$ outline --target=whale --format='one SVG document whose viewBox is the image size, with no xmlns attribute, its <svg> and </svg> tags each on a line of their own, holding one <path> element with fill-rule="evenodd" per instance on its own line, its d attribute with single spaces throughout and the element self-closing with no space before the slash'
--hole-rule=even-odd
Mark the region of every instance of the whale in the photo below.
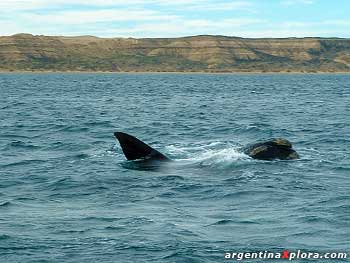
<svg viewBox="0 0 350 263">
<path fill-rule="evenodd" d="M 273 160 L 277 159 L 282 160 L 289 160 L 300 159 L 299 155 L 292 147 L 291 142 L 286 139 L 282 138 L 273 138 L 266 141 L 254 143 L 255 144 L 250 144 L 246 146 L 242 149 L 244 153 L 252 158 L 260 160 Z"/>
<path fill-rule="evenodd" d="M 133 136 L 126 133 L 120 132 L 115 132 L 114 135 L 119 142 L 123 152 L 127 160 L 132 161 L 138 160 L 151 161 L 170 161 L 170 159 L 165 155 L 161 153 L 145 143 Z"/>
<path fill-rule="evenodd" d="M 298 154 L 292 147 L 291 142 L 286 139 L 282 138 L 273 138 L 268 140 L 251 144 L 241 148 L 240 150 L 247 155 L 254 159 L 270 161 L 278 159 L 281 160 L 292 160 L 300 158 Z M 114 135 L 118 141 L 125 156 L 128 161 L 155 162 L 166 162 L 171 161 L 171 159 L 145 143 L 137 138 L 133 136 L 123 132 L 115 132 Z"/>
</svg>

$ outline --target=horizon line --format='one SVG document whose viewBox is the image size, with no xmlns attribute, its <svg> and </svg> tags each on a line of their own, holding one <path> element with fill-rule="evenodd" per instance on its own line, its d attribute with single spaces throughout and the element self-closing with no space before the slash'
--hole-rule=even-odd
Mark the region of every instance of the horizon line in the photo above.
<svg viewBox="0 0 350 263">
<path fill-rule="evenodd" d="M 42 37 L 40 36 L 49 37 L 65 37 L 70 38 L 89 37 L 101 39 L 179 39 L 183 38 L 202 37 L 223 37 L 227 38 L 248 39 L 350 39 L 350 38 L 333 36 L 331 37 L 306 36 L 302 37 L 291 36 L 285 37 L 246 37 L 234 36 L 215 34 L 208 34 L 188 35 L 172 37 L 135 37 L 129 36 L 131 37 L 125 36 L 104 37 L 92 35 L 51 35 L 37 34 L 22 32 L 20 33 L 16 33 L 9 35 L 0 35 L 0 37 L 12 37 L 20 35 L 29 35 L 35 37 Z"/>
</svg>

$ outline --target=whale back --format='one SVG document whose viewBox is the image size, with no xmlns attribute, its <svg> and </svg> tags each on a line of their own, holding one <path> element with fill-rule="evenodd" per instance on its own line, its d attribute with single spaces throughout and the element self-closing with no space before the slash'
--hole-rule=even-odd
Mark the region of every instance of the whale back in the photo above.
<svg viewBox="0 0 350 263">
<path fill-rule="evenodd" d="M 164 155 L 151 147 L 145 143 L 135 137 L 125 133 L 121 132 L 115 132 L 114 135 L 118 140 L 121 146 L 123 152 L 127 160 L 137 160 L 141 159 L 150 160 L 169 160 L 169 158 Z"/>
</svg>

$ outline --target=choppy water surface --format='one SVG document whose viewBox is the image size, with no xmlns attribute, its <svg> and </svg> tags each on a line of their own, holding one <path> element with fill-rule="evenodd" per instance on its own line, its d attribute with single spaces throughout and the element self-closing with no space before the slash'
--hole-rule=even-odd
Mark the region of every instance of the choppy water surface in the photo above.
<svg viewBox="0 0 350 263">
<path fill-rule="evenodd" d="M 268 75 L 152 74 L 0 74 L 0 262 L 224 262 L 224 252 L 293 249 L 320 251 L 349 251 L 350 221 L 350 75 Z M 176 161 L 155 171 L 128 169 L 123 154 L 113 135 L 113 131 L 123 131 L 135 135 Z M 301 160 L 269 162 L 253 160 L 236 150 L 243 145 L 259 140 L 281 136 L 289 139 L 301 156 Z"/>
</svg>

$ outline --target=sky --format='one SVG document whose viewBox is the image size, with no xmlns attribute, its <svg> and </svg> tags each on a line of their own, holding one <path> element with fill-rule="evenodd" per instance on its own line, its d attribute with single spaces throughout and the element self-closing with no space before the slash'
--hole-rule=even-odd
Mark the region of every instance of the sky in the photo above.
<svg viewBox="0 0 350 263">
<path fill-rule="evenodd" d="M 271 37 L 350 37 L 350 1 L 345 0 L 207 0 L 69 0 L 0 0 L 0 35 L 12 35 L 18 33 L 30 33 L 36 35 L 64 35 L 68 36 L 91 35 L 101 37 L 178 37 L 196 35 L 222 35 L 254 38 Z"/>
</svg>

